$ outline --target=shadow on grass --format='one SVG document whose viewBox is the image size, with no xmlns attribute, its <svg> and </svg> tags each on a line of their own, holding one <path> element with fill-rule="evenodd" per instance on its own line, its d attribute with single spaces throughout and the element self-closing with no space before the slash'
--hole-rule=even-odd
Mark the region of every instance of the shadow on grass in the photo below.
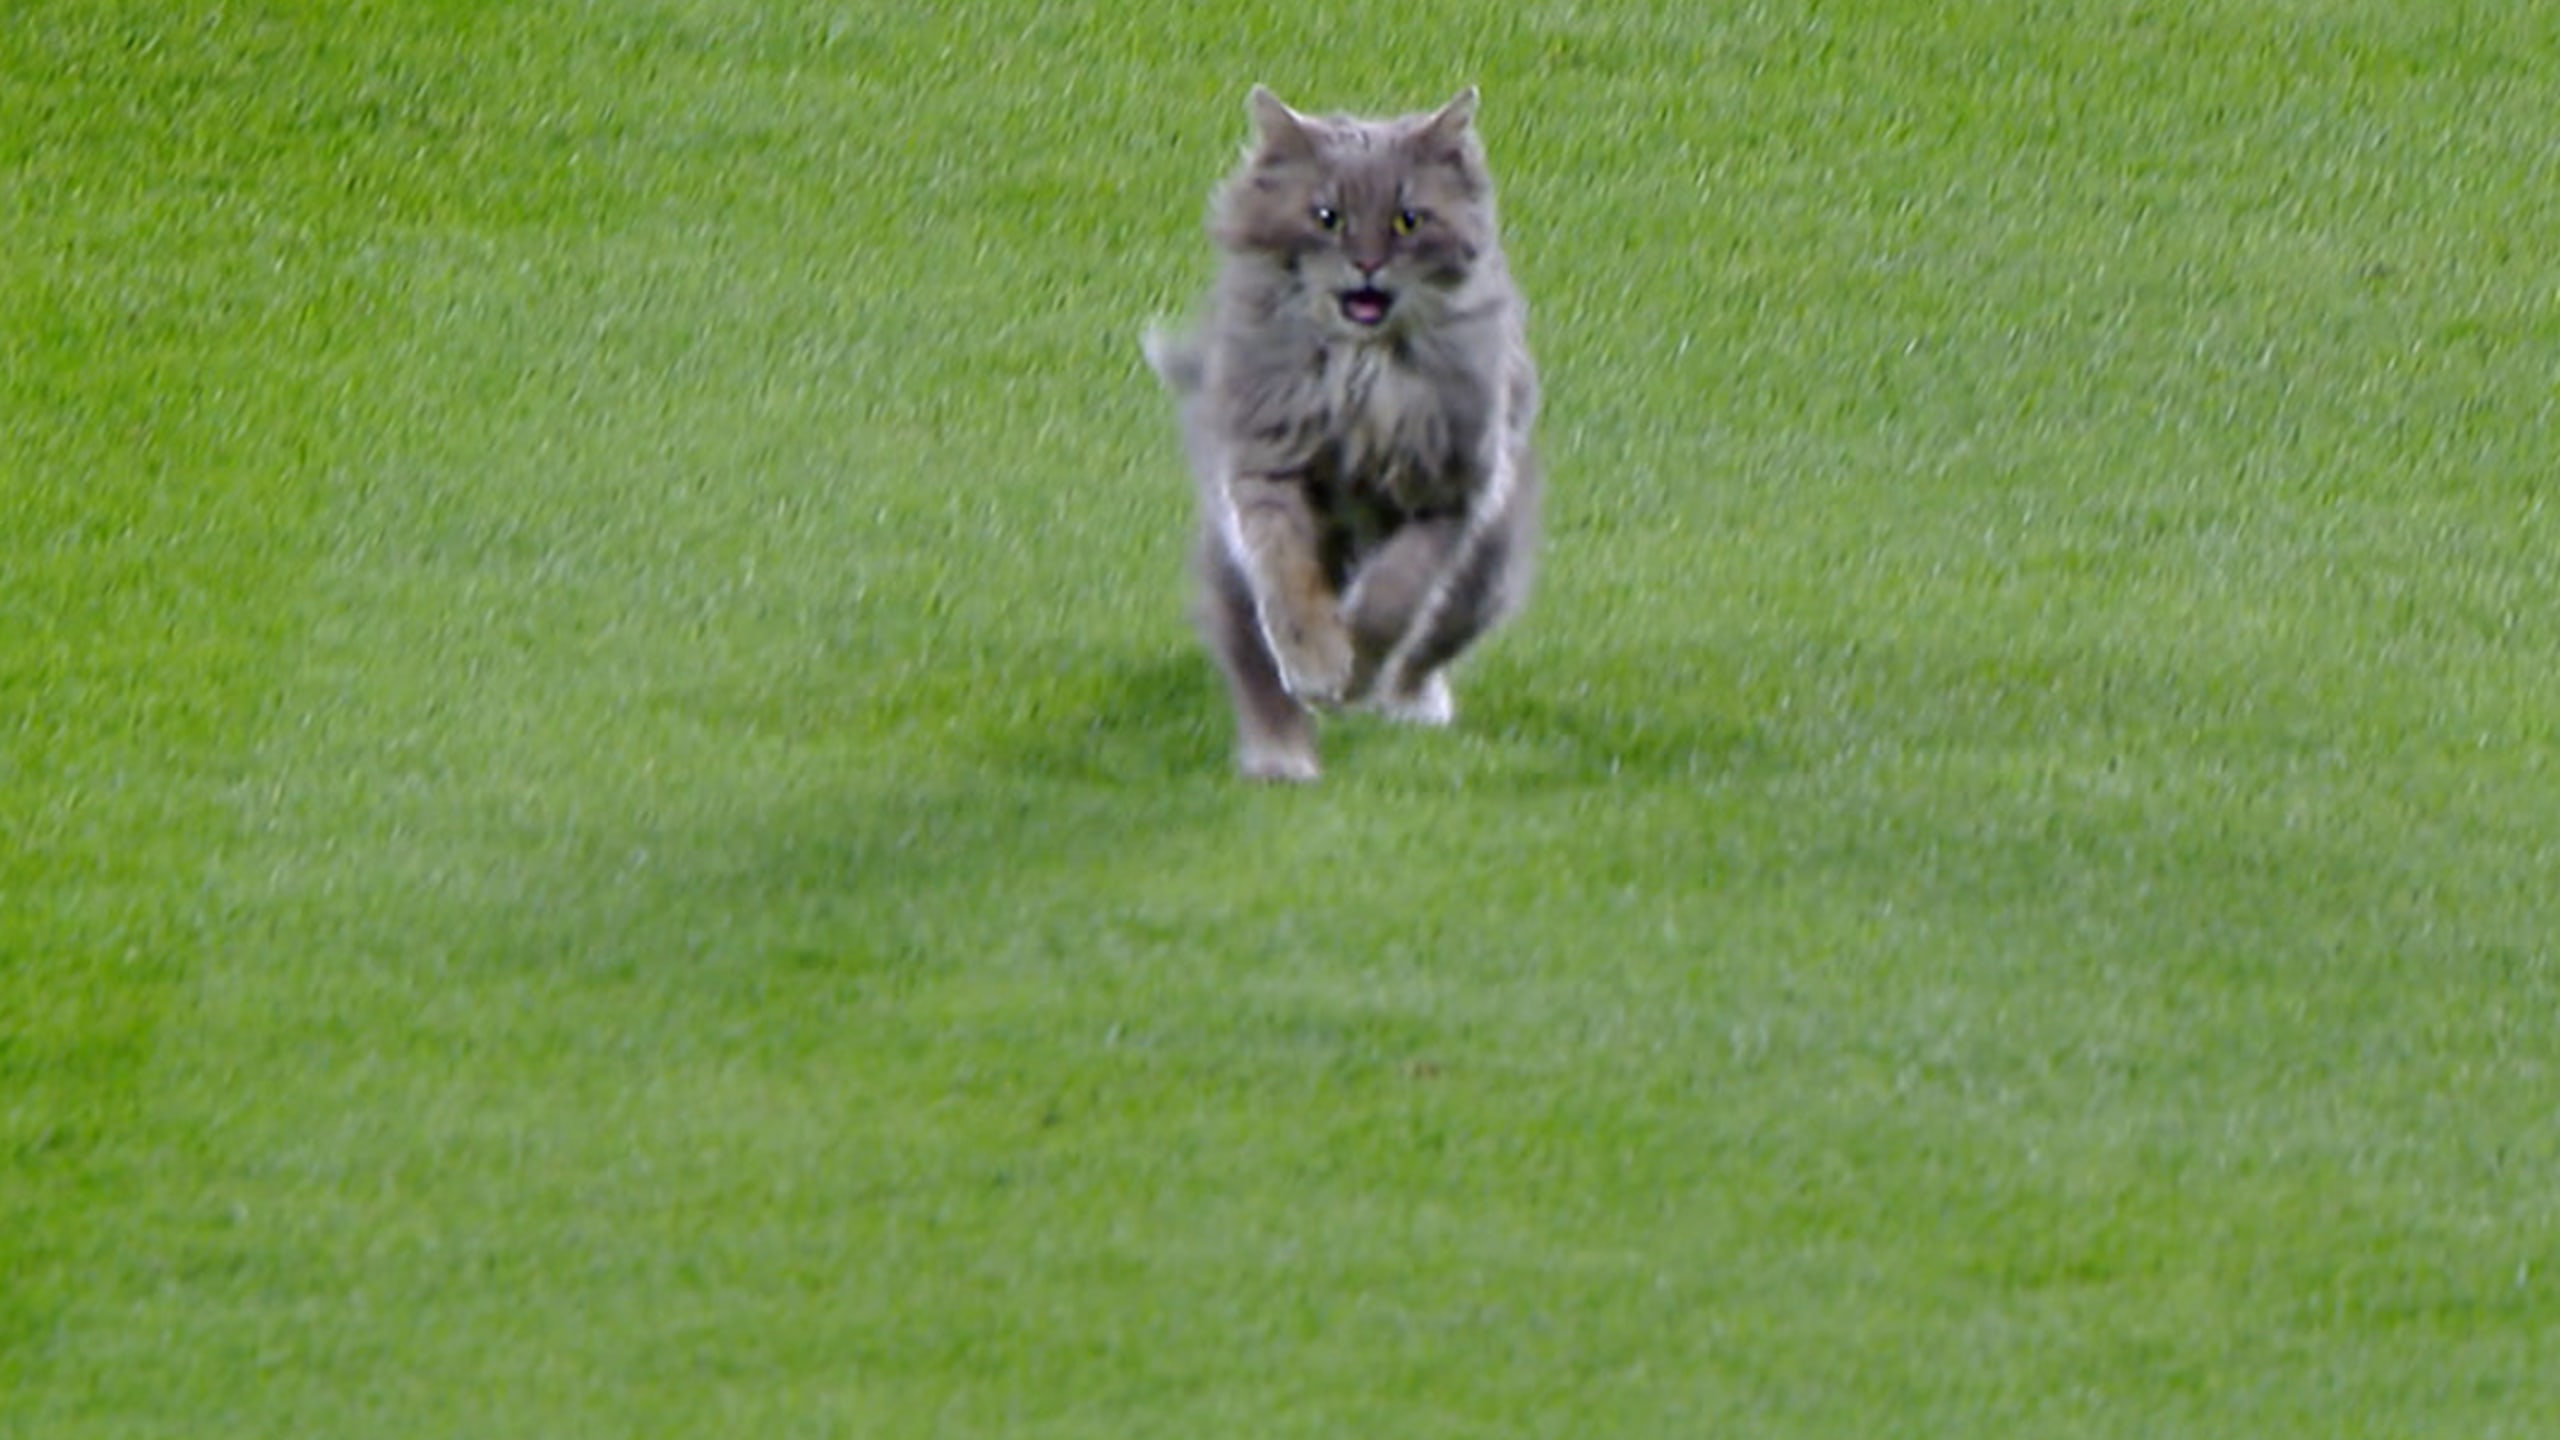
<svg viewBox="0 0 2560 1440">
<path fill-rule="evenodd" d="M 1204 665 L 1187 655 L 1162 653 L 1056 663 L 1046 674 L 983 697 L 941 692 L 881 727 L 895 737 L 872 762 L 797 791 L 730 805 L 708 831 L 663 837 L 663 849 L 694 869 L 661 878 L 667 892 L 648 903 L 691 913 L 691 928 L 725 936 L 729 945 L 799 971 L 898 983 L 999 952 L 1068 945 L 1078 916 L 1098 923 L 1119 875 L 1163 868 L 1210 849 L 1249 814 L 1249 792 L 1229 779 L 1222 707 Z"/>
<path fill-rule="evenodd" d="M 1508 792 L 1531 792 L 1619 784 L 1696 783 L 1728 778 L 1763 763 L 1775 746 L 1765 731 L 1738 718 L 1661 704 L 1630 703 L 1591 696 L 1568 685 L 1529 685 L 1488 692 L 1460 721 L 1494 751 L 1478 781 Z"/>
<path fill-rule="evenodd" d="M 1450 732 L 1413 729 L 1358 711 L 1324 720 L 1320 744 L 1329 781 L 1381 777 L 1408 759 L 1467 754 L 1466 783 L 1497 791 L 1524 792 L 1624 783 L 1695 782 L 1749 768 L 1774 748 L 1766 732 L 1745 720 L 1654 696 L 1613 695 L 1603 675 L 1508 670 L 1481 680 L 1461 676 L 1460 720 Z M 972 751 L 993 773 L 1086 783 L 1147 784 L 1216 781 L 1245 794 L 1257 789 L 1232 778 L 1232 723 L 1220 684 L 1207 659 L 1186 651 L 1089 666 L 1075 682 L 1062 684 Z"/>
<path fill-rule="evenodd" d="M 1414 731 L 1362 714 L 1326 722 L 1327 778 L 1311 792 L 1246 784 L 1232 772 L 1230 718 L 1210 664 L 1187 649 L 1078 655 L 979 706 L 943 693 L 930 711 L 896 718 L 881 762 L 802 790 L 728 806 L 709 832 L 663 837 L 651 847 L 693 873 L 660 874 L 664 892 L 644 903 L 734 950 L 815 974 L 903 982 L 996 953 L 1066 952 L 1141 919 L 1113 914 L 1114 897 L 1154 894 L 1167 874 L 1195 870 L 1213 885 L 1253 862 L 1241 849 L 1257 829 L 1318 813 L 1326 824 L 1408 824 L 1395 796 L 1428 793 L 1459 805 L 1452 824 L 1512 800 L 1592 788 L 1663 789 L 1714 783 L 1752 769 L 1771 746 L 1760 730 L 1690 704 L 1652 704 L 1597 673 L 1498 671 L 1468 690 L 1456 732 Z"/>
<path fill-rule="evenodd" d="M 1507 670 L 1479 681 L 1461 676 L 1460 720 L 1451 732 L 1417 730 L 1360 712 L 1325 719 L 1320 744 L 1329 779 L 1379 778 L 1407 758 L 1468 754 L 1467 783 L 1514 792 L 1633 782 L 1682 782 L 1717 778 L 1748 767 L 1772 748 L 1766 733 L 1746 721 L 1653 697 L 1618 698 L 1595 675 Z M 1220 684 L 1206 658 L 1189 652 L 1130 658 L 1085 669 L 1076 681 L 1059 685 L 1017 721 L 1000 728 L 972 753 L 994 772 L 1088 783 L 1161 784 L 1215 780 L 1250 793 L 1232 772 L 1232 723 Z"/>
<path fill-rule="evenodd" d="M 1156 783 L 1225 775 L 1229 751 L 1225 705 L 1210 664 L 1192 653 L 1163 654 L 1117 657 L 1086 669 L 1040 694 L 1009 722 L 993 728 L 973 753 L 993 774 L 1083 782 Z"/>
</svg>

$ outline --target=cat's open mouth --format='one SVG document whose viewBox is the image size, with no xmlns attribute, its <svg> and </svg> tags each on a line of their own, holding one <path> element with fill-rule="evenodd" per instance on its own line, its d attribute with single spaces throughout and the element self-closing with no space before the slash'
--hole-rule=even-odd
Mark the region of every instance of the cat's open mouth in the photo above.
<svg viewBox="0 0 2560 1440">
<path fill-rule="evenodd" d="M 1341 312 L 1346 319 L 1361 327 L 1374 327 L 1384 322 L 1393 306 L 1394 298 L 1391 292 L 1371 287 L 1363 287 L 1342 292 L 1339 297 Z"/>
</svg>

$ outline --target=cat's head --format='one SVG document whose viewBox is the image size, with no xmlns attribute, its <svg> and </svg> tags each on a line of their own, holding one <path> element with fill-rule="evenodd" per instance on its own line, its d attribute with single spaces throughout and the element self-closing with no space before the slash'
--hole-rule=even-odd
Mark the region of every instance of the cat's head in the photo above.
<svg viewBox="0 0 2560 1440">
<path fill-rule="evenodd" d="M 1256 134 L 1239 169 L 1222 186 L 1213 209 L 1210 232 L 1222 247 L 1268 258 L 1289 270 L 1321 330 L 1348 338 L 1384 336 L 1431 321 L 1466 284 L 1495 243 L 1492 187 L 1473 122 L 1478 96 L 1471 86 L 1437 111 L 1383 120 L 1301 115 L 1258 84 L 1248 102 Z"/>
</svg>

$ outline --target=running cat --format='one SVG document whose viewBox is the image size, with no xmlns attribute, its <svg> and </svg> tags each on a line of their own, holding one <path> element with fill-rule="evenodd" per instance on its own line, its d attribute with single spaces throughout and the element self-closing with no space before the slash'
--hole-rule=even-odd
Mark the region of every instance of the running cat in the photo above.
<svg viewBox="0 0 2560 1440">
<path fill-rule="evenodd" d="M 1199 629 L 1225 675 L 1238 722 L 1240 770 L 1256 780 L 1309 781 L 1318 777 L 1315 712 L 1358 704 L 1411 723 L 1446 726 L 1454 717 L 1448 665 L 1523 601 L 1531 569 L 1540 485 L 1529 441 L 1539 390 L 1525 339 L 1525 309 L 1500 249 L 1472 87 L 1435 112 L 1382 120 L 1300 114 L 1258 85 L 1248 101 L 1255 134 L 1240 165 L 1214 193 L 1208 229 L 1222 259 L 1203 322 L 1191 333 L 1150 332 L 1146 355 L 1175 398 L 1201 504 Z"/>
</svg>

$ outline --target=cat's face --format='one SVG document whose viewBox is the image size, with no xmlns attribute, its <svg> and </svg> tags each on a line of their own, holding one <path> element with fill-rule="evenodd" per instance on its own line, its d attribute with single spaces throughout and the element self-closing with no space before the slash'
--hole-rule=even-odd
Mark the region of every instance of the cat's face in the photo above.
<svg viewBox="0 0 2560 1440">
<path fill-rule="evenodd" d="M 1357 340 L 1393 336 L 1439 316 L 1494 242 L 1490 183 L 1472 124 L 1477 95 L 1470 88 L 1437 112 L 1383 121 L 1301 115 L 1257 85 L 1250 100 L 1257 136 L 1243 165 L 1222 190 L 1211 230 L 1222 245 L 1278 259 L 1298 281 L 1293 298 L 1308 305 L 1321 332 Z"/>
</svg>

